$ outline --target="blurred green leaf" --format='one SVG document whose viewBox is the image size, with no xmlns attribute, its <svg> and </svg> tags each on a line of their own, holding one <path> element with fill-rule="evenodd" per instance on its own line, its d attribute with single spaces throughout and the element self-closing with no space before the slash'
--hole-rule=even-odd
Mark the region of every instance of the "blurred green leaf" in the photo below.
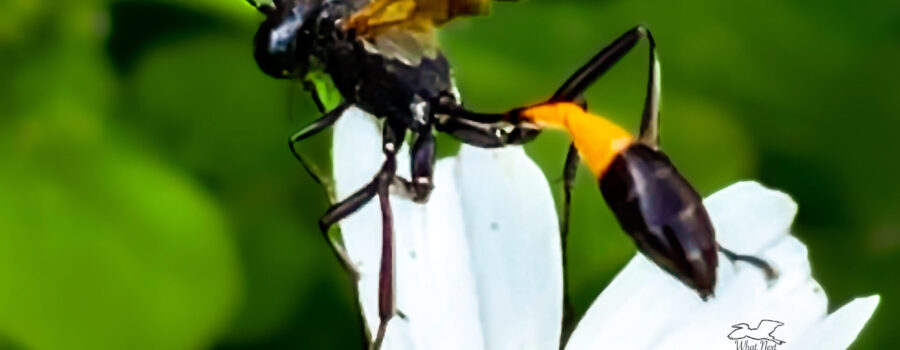
<svg viewBox="0 0 900 350">
<path fill-rule="evenodd" d="M 118 142 L 82 142 L 70 136 L 65 128 L 49 123 L 23 125 L 12 134 L 5 132 L 2 152 L 11 161 L 0 164 L 0 228 L 0 308 L 0 329 L 31 349 L 107 349 L 140 348 L 190 349 L 210 343 L 220 330 L 236 299 L 239 282 L 233 244 L 220 213 L 210 198 L 179 174 L 147 155 Z"/>
<path fill-rule="evenodd" d="M 129 81 L 131 94 L 124 108 L 129 111 L 123 121 L 135 126 L 134 133 L 142 142 L 164 154 L 178 166 L 191 172 L 217 193 L 217 197 L 234 228 L 247 278 L 243 303 L 227 337 L 229 342 L 251 342 L 280 332 L 315 282 L 311 276 L 322 263 L 337 266 L 314 223 L 326 208 L 327 199 L 322 191 L 315 187 L 293 158 L 287 146 L 287 138 L 292 129 L 288 115 L 291 107 L 289 85 L 269 78 L 260 72 L 248 51 L 250 45 L 239 37 L 198 36 L 171 43 L 144 57 Z M 309 97 L 304 95 L 298 104 L 309 119 L 296 122 L 302 124 L 313 120 Z"/>
<path fill-rule="evenodd" d="M 109 0 L 110 2 L 119 3 L 138 3 L 165 4 L 179 7 L 202 13 L 206 13 L 229 21 L 233 21 L 245 25 L 252 25 L 262 21 L 263 16 L 245 0 Z"/>
</svg>

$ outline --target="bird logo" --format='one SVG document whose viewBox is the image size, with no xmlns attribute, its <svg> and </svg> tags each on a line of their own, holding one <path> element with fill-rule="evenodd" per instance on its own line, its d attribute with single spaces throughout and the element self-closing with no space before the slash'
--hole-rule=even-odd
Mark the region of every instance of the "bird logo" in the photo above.
<svg viewBox="0 0 900 350">
<path fill-rule="evenodd" d="M 762 342 L 771 342 L 780 345 L 785 342 L 774 337 L 773 334 L 775 329 L 785 324 L 778 321 L 764 319 L 760 321 L 758 326 L 754 328 L 750 328 L 748 324 L 744 323 L 736 324 L 731 327 L 735 329 L 726 336 L 737 343 L 740 341 L 748 338 Z M 764 349 L 769 348 L 766 343 L 761 347 Z"/>
</svg>

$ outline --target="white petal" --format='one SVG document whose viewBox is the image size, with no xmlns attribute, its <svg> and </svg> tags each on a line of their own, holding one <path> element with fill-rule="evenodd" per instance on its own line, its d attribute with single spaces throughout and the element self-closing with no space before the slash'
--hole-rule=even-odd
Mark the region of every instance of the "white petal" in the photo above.
<svg viewBox="0 0 900 350">
<path fill-rule="evenodd" d="M 337 199 L 343 199 L 371 181 L 384 159 L 381 150 L 381 132 L 373 117 L 353 106 L 339 119 L 334 128 L 333 167 Z M 378 326 L 378 307 L 377 296 L 381 241 L 380 214 L 376 199 L 340 223 L 342 237 L 349 255 L 360 271 L 361 277 L 358 287 L 362 310 L 370 333 L 374 333 Z M 386 345 L 394 344 L 395 332 L 389 332 L 389 338 Z"/>
<path fill-rule="evenodd" d="M 789 349 L 816 349 L 820 350 L 845 349 L 849 347 L 872 315 L 880 301 L 880 297 L 877 295 L 864 298 L 857 298 L 833 313 L 802 335 L 797 343 Z"/>
<path fill-rule="evenodd" d="M 655 349 L 682 348 L 688 343 L 692 349 L 718 349 L 734 347 L 734 341 L 727 338 L 734 324 L 746 323 L 754 328 L 763 318 L 785 323 L 772 334 L 789 344 L 798 343 L 807 329 L 820 322 L 826 313 L 827 300 L 818 283 L 811 276 L 806 246 L 787 233 L 796 212 L 796 204 L 785 194 L 767 189 L 756 183 L 744 182 L 733 185 L 711 196 L 704 202 L 716 227 L 718 240 L 725 246 L 737 252 L 759 256 L 773 265 L 780 275 L 774 284 L 769 284 L 759 269 L 743 262 L 733 264 L 720 254 L 715 297 L 704 303 L 692 291 L 658 268 L 641 255 L 637 255 L 592 305 L 570 340 L 568 349 L 592 349 L 600 346 L 621 349 Z"/>
<path fill-rule="evenodd" d="M 668 344 L 676 344 L 688 342 L 695 344 L 697 349 L 714 349 L 734 346 L 734 341 L 727 338 L 733 324 L 746 323 L 755 328 L 760 321 L 765 319 L 779 321 L 785 324 L 774 333 L 777 339 L 792 342 L 807 328 L 824 317 L 826 312 L 827 300 L 819 285 L 809 275 L 809 268 L 805 247 L 793 237 L 786 237 L 761 256 L 778 269 L 782 276 L 772 286 L 768 286 L 762 274 L 755 268 L 739 261 L 736 267 L 721 256 L 725 263 L 720 267 L 719 275 L 733 275 L 729 283 L 720 283 L 716 289 L 716 297 L 690 311 L 691 318 L 668 330 L 667 334 L 660 338 L 657 346 L 664 347 Z"/>
<path fill-rule="evenodd" d="M 553 199 L 545 177 L 538 167 L 528 158 L 520 147 L 491 150 L 463 146 L 460 152 L 457 176 L 465 221 L 466 233 L 470 243 L 472 259 L 477 282 L 481 321 L 484 328 L 485 347 L 489 349 L 552 349 L 558 347 L 562 314 L 562 277 L 561 254 L 558 225 Z"/>
<path fill-rule="evenodd" d="M 562 313 L 562 271 L 558 225 L 552 197 L 543 174 L 518 146 L 500 150 L 486 150 L 463 146 L 458 157 L 438 162 L 435 175 L 435 189 L 427 205 L 416 205 L 404 199 L 392 197 L 396 237 L 397 279 L 397 306 L 408 318 L 391 321 L 385 340 L 385 349 L 461 349 L 556 348 L 558 343 Z M 336 125 L 334 152 L 337 198 L 344 198 L 370 181 L 382 162 L 380 134 L 371 117 L 355 109 L 348 112 Z M 377 329 L 377 284 L 381 234 L 379 210 L 374 202 L 340 223 L 349 254 L 361 269 L 360 296 L 368 329 Z M 402 149 L 398 161 L 401 173 L 408 173 L 408 158 Z"/>
<path fill-rule="evenodd" d="M 427 205 L 414 205 L 416 212 L 412 215 L 409 228 L 396 227 L 399 236 L 397 256 L 399 267 L 398 295 L 400 308 L 407 316 L 407 320 L 413 332 L 417 349 L 481 349 L 484 342 L 479 317 L 475 281 L 470 264 L 469 249 L 463 223 L 458 194 L 453 177 L 456 167 L 456 160 L 448 159 L 437 163 L 434 181 L 436 187 Z"/>
<path fill-rule="evenodd" d="M 713 221 L 714 226 L 717 232 L 717 241 L 725 247 L 742 254 L 755 254 L 781 237 L 787 234 L 797 211 L 797 205 L 789 196 L 781 192 L 769 190 L 758 183 L 750 181 L 736 183 L 715 193 L 704 200 L 704 205 Z"/>
<path fill-rule="evenodd" d="M 455 161 L 440 161 L 437 165 L 435 182 L 437 187 L 427 205 L 417 205 L 405 199 L 391 196 L 395 237 L 397 307 L 406 315 L 406 319 L 394 318 L 389 325 L 383 349 L 479 349 L 483 344 L 474 285 L 457 193 L 453 179 Z M 371 181 L 384 159 L 381 150 L 381 132 L 374 118 L 353 107 L 335 125 L 333 155 L 337 197 L 344 198 Z M 340 223 L 343 238 L 349 254 L 360 270 L 359 296 L 367 326 L 371 333 L 378 328 L 378 279 L 381 250 L 381 215 L 376 199 Z M 398 155 L 398 164 L 401 175 L 409 173 L 408 152 L 403 147 Z"/>
<path fill-rule="evenodd" d="M 637 254 L 594 302 L 577 326 L 567 345 L 567 349 L 646 349 L 656 342 L 656 338 L 672 325 L 683 321 L 690 311 L 702 302 L 696 294 L 681 285 L 679 281 L 669 276 L 641 254 Z"/>
<path fill-rule="evenodd" d="M 381 132 L 373 117 L 355 107 L 351 107 L 335 124 L 333 136 L 334 143 L 332 153 L 336 195 L 338 199 L 343 199 L 371 181 L 384 159 L 381 150 Z M 369 292 L 377 289 L 377 281 L 381 242 L 380 215 L 377 203 L 371 202 L 356 213 L 341 222 L 340 226 L 343 240 L 351 258 L 361 273 L 361 279 L 359 284 L 361 304 L 369 331 L 377 330 L 378 322 L 377 294 Z"/>
</svg>

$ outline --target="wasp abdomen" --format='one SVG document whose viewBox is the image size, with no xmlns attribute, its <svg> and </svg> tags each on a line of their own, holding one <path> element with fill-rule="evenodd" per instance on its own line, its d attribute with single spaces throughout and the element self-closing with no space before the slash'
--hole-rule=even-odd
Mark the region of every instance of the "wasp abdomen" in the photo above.
<svg viewBox="0 0 900 350">
<path fill-rule="evenodd" d="M 679 173 L 664 154 L 640 143 L 635 143 L 618 154 L 600 178 L 599 185 L 605 200 L 613 211 L 623 230 L 632 237 L 643 254 L 694 289 L 704 298 L 710 295 L 715 284 L 717 260 L 714 230 L 708 215 L 698 194 Z"/>
</svg>

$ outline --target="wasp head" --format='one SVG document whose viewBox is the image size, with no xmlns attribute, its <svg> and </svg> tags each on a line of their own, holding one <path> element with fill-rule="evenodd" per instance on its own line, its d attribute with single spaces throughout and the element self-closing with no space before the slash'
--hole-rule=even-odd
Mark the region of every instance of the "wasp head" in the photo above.
<svg viewBox="0 0 900 350">
<path fill-rule="evenodd" d="M 253 0 L 247 0 L 261 12 L 266 15 L 266 19 L 260 26 L 254 38 L 254 56 L 260 68 L 266 73 L 277 78 L 292 78 L 304 73 L 308 66 L 309 54 L 313 40 L 311 32 L 307 23 L 320 10 L 322 0 L 275 0 L 274 2 L 258 6 Z"/>
<path fill-rule="evenodd" d="M 603 196 L 615 214 L 621 226 L 634 240 L 640 251 L 655 263 L 693 289 L 704 299 L 711 295 L 715 284 L 717 259 L 713 226 L 698 194 L 677 171 L 666 156 L 662 152 L 640 143 L 634 143 L 617 155 L 599 181 Z"/>
</svg>

